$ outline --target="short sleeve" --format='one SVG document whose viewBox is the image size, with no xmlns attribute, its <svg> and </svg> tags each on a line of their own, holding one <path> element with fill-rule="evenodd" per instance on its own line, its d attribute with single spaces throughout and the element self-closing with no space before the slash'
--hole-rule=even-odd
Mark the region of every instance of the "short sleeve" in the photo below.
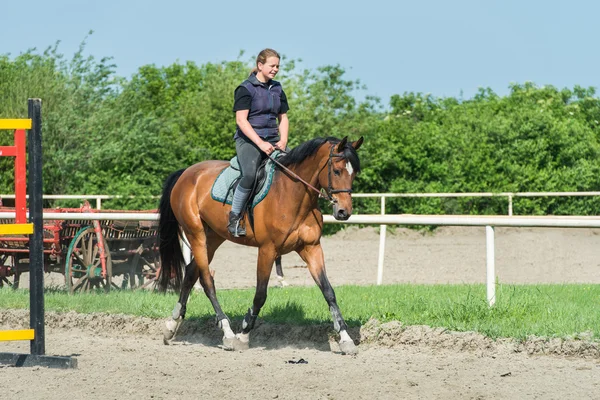
<svg viewBox="0 0 600 400">
<path fill-rule="evenodd" d="M 250 110 L 251 108 L 252 97 L 249 91 L 246 87 L 242 86 L 238 86 L 234 93 L 234 99 L 233 112 L 241 110 Z"/>
<path fill-rule="evenodd" d="M 281 103 L 280 110 L 280 114 L 284 114 L 288 112 L 289 108 L 287 97 L 284 91 L 282 90 L 280 98 Z"/>
</svg>

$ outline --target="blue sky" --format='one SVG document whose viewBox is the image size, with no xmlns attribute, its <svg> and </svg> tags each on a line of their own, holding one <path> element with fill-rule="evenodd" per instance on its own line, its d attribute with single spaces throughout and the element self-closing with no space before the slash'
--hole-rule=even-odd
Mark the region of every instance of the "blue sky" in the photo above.
<svg viewBox="0 0 600 400">
<path fill-rule="evenodd" d="M 207 2 L 203 1 L 109 0 L 97 1 L 53 0 L 6 1 L 0 12 L 4 16 L 0 29 L 0 53 L 15 56 L 33 47 L 42 50 L 60 40 L 59 51 L 70 58 L 90 30 L 95 31 L 88 39 L 85 53 L 98 58 L 112 56 L 119 75 L 129 77 L 145 64 L 163 66 L 190 60 L 198 64 L 236 60 L 241 50 L 246 51 L 241 60 L 248 60 L 264 47 L 272 47 L 289 58 L 304 60 L 298 66 L 305 68 L 339 64 L 346 69 L 348 78 L 359 79 L 368 88 L 356 96 L 377 95 L 387 104 L 391 95 L 412 91 L 445 96 L 471 98 L 480 87 L 490 87 L 501 96 L 508 93 L 509 84 L 531 81 L 539 85 L 549 84 L 561 88 L 575 85 L 600 87 L 600 2 L 573 0 L 568 1 L 508 0 L 403 1 L 393 0 L 344 1 L 312 0 L 271 2 L 227 0 Z"/>
</svg>

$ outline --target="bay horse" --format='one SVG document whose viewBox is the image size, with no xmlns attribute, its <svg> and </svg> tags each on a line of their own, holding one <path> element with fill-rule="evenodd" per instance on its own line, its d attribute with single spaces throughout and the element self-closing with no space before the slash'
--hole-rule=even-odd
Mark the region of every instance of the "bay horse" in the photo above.
<svg viewBox="0 0 600 400">
<path fill-rule="evenodd" d="M 173 339 L 186 313 L 186 305 L 191 290 L 198 278 L 214 309 L 218 326 L 223 332 L 223 348 L 228 349 L 245 349 L 249 347 L 249 335 L 255 324 L 256 319 L 267 298 L 267 288 L 275 258 L 295 250 L 304 261 L 312 277 L 322 292 L 332 315 L 334 328 L 339 335 L 340 350 L 345 354 L 356 354 L 357 348 L 347 332 L 347 327 L 337 303 L 335 294 L 326 274 L 323 251 L 320 243 L 323 225 L 323 216 L 318 203 L 319 196 L 325 196 L 333 206 L 333 216 L 338 220 L 347 220 L 352 212 L 352 183 L 361 169 L 357 152 L 363 141 L 362 137 L 355 142 L 330 137 L 313 139 L 299 145 L 277 160 L 279 165 L 267 196 L 255 206 L 253 224 L 246 223 L 247 236 L 237 238 L 230 235 L 227 228 L 230 206 L 211 198 L 211 187 L 220 172 L 229 166 L 229 162 L 213 160 L 200 162 L 170 175 L 165 182 L 160 202 L 159 247 L 161 266 L 158 288 L 164 291 L 170 284 L 181 289 L 179 298 L 163 332 L 165 345 Z M 231 328 L 230 321 L 218 302 L 213 278 L 209 265 L 217 249 L 225 240 L 248 246 L 258 247 L 257 282 L 253 303 L 243 320 L 241 332 L 236 335 Z M 185 275 L 182 280 L 184 261 L 180 244 L 182 232 L 186 235 L 194 258 L 185 268 Z"/>
</svg>

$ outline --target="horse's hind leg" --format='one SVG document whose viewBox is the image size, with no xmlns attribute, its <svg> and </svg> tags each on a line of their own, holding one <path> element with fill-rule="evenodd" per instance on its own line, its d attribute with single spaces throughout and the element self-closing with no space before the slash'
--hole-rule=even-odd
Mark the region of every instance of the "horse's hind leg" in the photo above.
<svg viewBox="0 0 600 400">
<path fill-rule="evenodd" d="M 204 224 L 203 229 L 192 234 L 188 234 L 194 258 L 198 268 L 199 276 L 200 281 L 205 293 L 212 305 L 216 315 L 217 326 L 223 331 L 223 348 L 230 350 L 234 349 L 236 343 L 236 339 L 230 325 L 230 321 L 226 314 L 223 312 L 216 295 L 216 291 L 213 277 L 210 270 L 209 265 L 216 250 L 224 240 L 215 234 Z"/>
<path fill-rule="evenodd" d="M 175 336 L 186 314 L 186 307 L 190 292 L 199 276 L 199 269 L 198 269 L 194 259 L 185 267 L 185 274 L 180 294 L 178 303 L 176 304 L 172 314 L 172 318 L 166 322 L 166 328 L 163 333 L 163 340 L 165 344 L 169 344 L 170 342 Z"/>
<path fill-rule="evenodd" d="M 321 290 L 329 307 L 333 319 L 334 329 L 339 333 L 340 337 L 339 345 L 343 354 L 356 354 L 358 351 L 353 341 L 347 332 L 347 325 L 343 318 L 336 299 L 335 293 L 327 277 L 325 267 L 323 251 L 320 244 L 315 245 L 308 245 L 297 252 L 307 264 L 312 277 Z"/>
<path fill-rule="evenodd" d="M 174 337 L 181 323 L 185 317 L 186 311 L 186 306 L 191 290 L 198 279 L 212 303 L 217 315 L 217 320 L 224 331 L 225 335 L 230 341 L 234 339 L 234 333 L 229 327 L 229 321 L 221 309 L 215 295 L 213 275 L 208 266 L 212 260 L 216 250 L 224 241 L 211 230 L 206 227 L 197 235 L 193 236 L 193 241 L 190 241 L 194 258 L 187 266 L 178 303 L 175 306 L 171 319 L 167 321 L 164 333 L 164 340 L 166 345 Z M 213 288 L 211 297 L 209 287 Z M 224 318 L 225 322 L 221 322 Z"/>
</svg>

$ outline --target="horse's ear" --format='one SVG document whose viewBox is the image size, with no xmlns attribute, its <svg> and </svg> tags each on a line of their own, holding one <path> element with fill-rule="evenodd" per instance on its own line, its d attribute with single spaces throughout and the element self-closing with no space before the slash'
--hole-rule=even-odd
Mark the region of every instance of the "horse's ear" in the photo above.
<svg viewBox="0 0 600 400">
<path fill-rule="evenodd" d="M 345 136 L 338 145 L 336 151 L 338 153 L 342 152 L 347 143 L 347 136 Z"/>
<path fill-rule="evenodd" d="M 357 150 L 360 148 L 364 140 L 365 139 L 361 136 L 356 142 L 352 142 L 351 144 L 354 149 Z"/>
</svg>

